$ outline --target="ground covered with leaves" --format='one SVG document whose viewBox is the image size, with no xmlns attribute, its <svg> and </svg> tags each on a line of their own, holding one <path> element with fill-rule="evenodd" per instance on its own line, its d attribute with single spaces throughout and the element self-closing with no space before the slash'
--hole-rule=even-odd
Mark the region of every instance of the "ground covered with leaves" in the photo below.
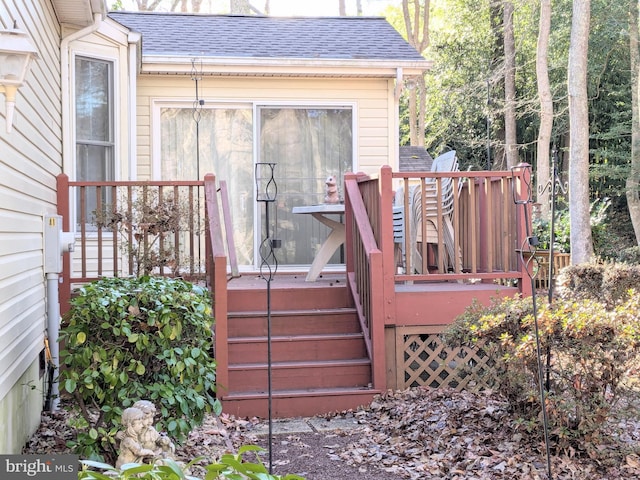
<svg viewBox="0 0 640 480">
<path fill-rule="evenodd" d="M 516 421 L 509 415 L 506 404 L 495 394 L 477 395 L 443 389 L 418 388 L 399 392 L 388 392 L 379 396 L 367 407 L 351 412 L 343 412 L 332 416 L 355 420 L 352 428 L 274 435 L 272 446 L 273 474 L 295 473 L 304 476 L 309 480 L 351 480 L 450 479 L 548 479 L 542 428 Z M 620 480 L 640 477 L 640 414 L 627 417 L 613 415 L 607 423 L 604 437 L 589 456 L 573 451 L 553 452 L 551 458 L 552 475 L 556 479 Z M 264 423 L 256 419 L 239 419 L 223 415 L 219 417 L 209 416 L 202 426 L 192 432 L 186 443 L 177 449 L 180 459 L 189 460 L 200 455 L 212 461 L 224 452 L 233 451 L 243 444 L 257 444 L 267 448 L 267 438 L 264 434 Z M 73 438 L 74 433 L 67 423 L 69 412 L 63 410 L 55 413 L 44 413 L 41 427 L 25 447 L 24 453 L 68 453 L 66 441 Z M 266 452 L 261 459 L 266 463 L 268 459 Z"/>
</svg>

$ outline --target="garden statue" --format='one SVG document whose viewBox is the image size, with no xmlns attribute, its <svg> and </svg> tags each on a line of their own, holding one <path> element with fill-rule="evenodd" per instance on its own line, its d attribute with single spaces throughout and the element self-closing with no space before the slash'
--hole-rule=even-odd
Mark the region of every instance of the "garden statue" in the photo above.
<svg viewBox="0 0 640 480">
<path fill-rule="evenodd" d="M 120 439 L 120 450 L 116 465 L 116 469 L 127 463 L 144 463 L 144 460 L 159 461 L 169 458 L 174 459 L 175 446 L 167 436 L 158 432 L 153 425 L 156 409 L 152 402 L 145 400 L 139 400 L 131 407 L 124 410 L 121 417 L 121 421 L 124 428 L 124 432 L 119 432 L 116 437 Z"/>
<path fill-rule="evenodd" d="M 328 204 L 336 204 L 340 203 L 340 199 L 338 193 L 337 184 L 335 176 L 329 176 L 326 180 L 326 194 L 324 202 Z"/>
<path fill-rule="evenodd" d="M 158 432 L 153 425 L 156 412 L 156 407 L 151 401 L 145 400 L 140 400 L 134 403 L 133 407 L 141 410 L 144 414 L 144 429 L 141 433 L 139 439 L 143 448 L 153 450 L 158 458 L 174 458 L 175 446 L 167 436 Z"/>
<path fill-rule="evenodd" d="M 116 468 L 121 468 L 122 465 L 129 463 L 143 463 L 143 459 L 155 457 L 155 452 L 150 449 L 143 448 L 139 438 L 145 427 L 145 415 L 140 409 L 131 407 L 124 410 L 121 417 L 121 421 L 124 428 L 124 432 L 118 432 L 121 437 L 119 455 L 116 462 Z"/>
</svg>

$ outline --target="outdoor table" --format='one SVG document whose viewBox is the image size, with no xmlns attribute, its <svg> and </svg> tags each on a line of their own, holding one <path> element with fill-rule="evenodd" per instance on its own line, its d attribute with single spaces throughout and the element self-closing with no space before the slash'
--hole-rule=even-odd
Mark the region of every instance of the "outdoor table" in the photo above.
<svg viewBox="0 0 640 480">
<path fill-rule="evenodd" d="M 310 214 L 317 220 L 330 228 L 331 231 L 316 254 L 306 278 L 307 283 L 316 281 L 321 272 L 337 249 L 345 242 L 345 227 L 344 223 L 328 218 L 327 215 L 336 214 L 344 214 L 344 204 L 321 204 L 317 205 L 293 207 L 292 213 L 297 214 Z"/>
</svg>

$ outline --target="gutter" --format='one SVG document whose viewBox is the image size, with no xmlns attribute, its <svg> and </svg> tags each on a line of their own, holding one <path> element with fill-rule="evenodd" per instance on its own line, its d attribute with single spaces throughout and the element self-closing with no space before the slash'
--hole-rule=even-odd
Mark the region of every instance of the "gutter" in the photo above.
<svg viewBox="0 0 640 480">
<path fill-rule="evenodd" d="M 275 74 L 282 75 L 292 75 L 305 74 L 309 76 L 320 76 L 329 74 L 331 76 L 349 76 L 353 74 L 360 76 L 396 78 L 397 74 L 397 69 L 401 67 L 406 76 L 419 75 L 432 67 L 433 62 L 428 60 L 377 60 L 355 59 L 314 59 L 290 58 L 220 57 L 213 57 L 202 56 L 203 75 L 216 75 L 252 74 L 263 75 Z M 187 56 L 167 55 L 143 55 L 141 73 L 153 74 L 160 73 L 189 74 L 192 68 L 191 61 L 194 55 Z"/>
<path fill-rule="evenodd" d="M 136 32 L 129 32 L 128 39 L 129 46 L 128 50 L 129 56 L 129 64 L 128 68 L 129 80 L 128 95 L 129 103 L 129 141 L 128 156 L 129 158 L 128 171 L 129 180 L 134 182 L 137 178 L 137 135 L 137 75 L 139 70 L 138 57 L 142 35 Z"/>
</svg>

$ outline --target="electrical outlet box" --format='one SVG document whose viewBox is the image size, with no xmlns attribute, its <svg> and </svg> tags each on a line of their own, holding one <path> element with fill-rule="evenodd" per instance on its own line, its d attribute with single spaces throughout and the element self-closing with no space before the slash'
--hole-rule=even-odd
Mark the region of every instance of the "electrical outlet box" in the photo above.
<svg viewBox="0 0 640 480">
<path fill-rule="evenodd" d="M 61 273 L 63 268 L 62 261 L 62 254 L 68 252 L 73 252 L 75 245 L 75 237 L 73 232 L 62 232 L 62 216 L 58 215 L 45 215 L 44 220 L 44 266 L 45 274 L 50 273 Z"/>
</svg>

